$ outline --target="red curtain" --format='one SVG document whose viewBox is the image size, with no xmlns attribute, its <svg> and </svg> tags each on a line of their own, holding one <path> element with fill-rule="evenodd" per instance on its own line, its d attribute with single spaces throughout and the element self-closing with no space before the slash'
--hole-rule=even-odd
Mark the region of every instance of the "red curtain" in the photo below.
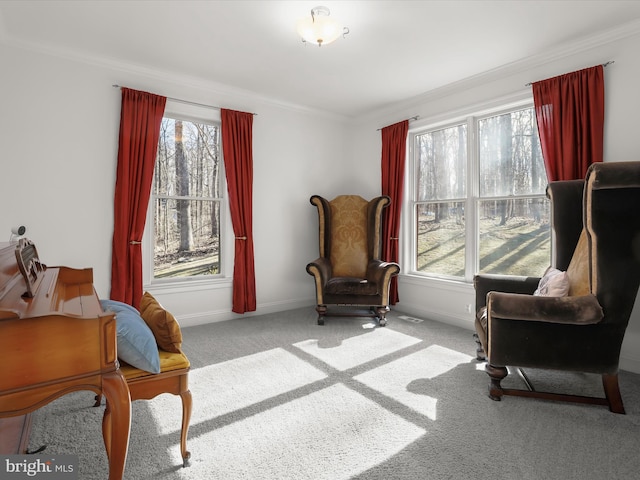
<svg viewBox="0 0 640 480">
<path fill-rule="evenodd" d="M 120 125 L 118 159 L 114 200 L 114 229 L 112 247 L 111 299 L 123 302 L 138 308 L 142 295 L 142 264 L 141 241 L 143 233 L 152 183 L 161 123 L 167 98 L 144 92 L 122 88 L 121 118 Z"/>
<path fill-rule="evenodd" d="M 548 181 L 580 179 L 584 178 L 589 164 L 603 161 L 604 99 L 604 74 L 602 65 L 596 66 L 534 83 L 532 85 L 538 128 Z"/>
<path fill-rule="evenodd" d="M 404 180 L 406 149 L 406 143 L 408 131 L 408 120 L 403 121 L 386 127 L 382 129 L 382 152 L 381 159 L 382 181 L 382 194 L 391 197 L 391 205 L 385 209 L 383 227 L 383 241 L 382 260 L 390 262 L 399 262 L 399 236 Z M 399 300 L 397 281 L 397 277 L 392 277 L 390 291 L 390 304 L 395 305 Z"/>
<path fill-rule="evenodd" d="M 235 235 L 235 257 L 233 281 L 233 300 L 232 311 L 239 314 L 256 310 L 256 297 L 252 224 L 252 187 L 253 181 L 252 134 L 253 114 L 224 109 L 221 109 L 221 124 L 223 152 L 229 196 L 229 202 L 233 227 Z"/>
</svg>

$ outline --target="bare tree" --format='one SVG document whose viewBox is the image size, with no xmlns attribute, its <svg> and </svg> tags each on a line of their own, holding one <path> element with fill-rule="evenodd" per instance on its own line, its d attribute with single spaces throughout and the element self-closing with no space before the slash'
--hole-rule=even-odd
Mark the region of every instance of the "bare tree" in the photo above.
<svg viewBox="0 0 640 480">
<path fill-rule="evenodd" d="M 506 185 L 513 189 L 514 170 L 513 141 L 513 130 L 512 126 L 511 115 L 507 114 L 498 116 L 499 128 L 501 168 L 501 181 L 502 185 L 500 190 L 504 194 L 508 193 L 513 194 L 513 190 L 505 193 L 502 189 Z M 504 225 L 511 214 L 513 203 L 511 199 L 500 202 L 501 218 L 500 225 Z"/>
<path fill-rule="evenodd" d="M 183 125 L 181 120 L 175 120 L 175 140 L 176 182 L 176 194 L 181 197 L 189 195 L 189 172 L 187 160 L 185 156 L 183 140 Z M 180 235 L 180 243 L 178 251 L 182 252 L 191 250 L 193 242 L 193 234 L 191 225 L 190 204 L 190 200 L 181 199 L 177 199 L 177 216 Z"/>
</svg>

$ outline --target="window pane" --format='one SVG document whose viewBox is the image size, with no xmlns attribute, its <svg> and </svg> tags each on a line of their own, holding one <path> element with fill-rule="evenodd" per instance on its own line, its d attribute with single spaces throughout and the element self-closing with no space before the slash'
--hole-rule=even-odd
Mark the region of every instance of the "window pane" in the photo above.
<svg viewBox="0 0 640 480">
<path fill-rule="evenodd" d="M 465 267 L 465 233 L 464 202 L 448 202 L 444 203 L 421 204 L 417 206 L 417 270 L 422 272 L 457 277 L 464 277 Z"/>
<path fill-rule="evenodd" d="M 154 182 L 154 193 L 158 195 L 216 198 L 221 197 L 219 190 L 220 158 L 218 149 L 219 141 L 219 127 L 215 125 L 196 123 L 184 120 L 177 120 L 166 117 L 162 119 Z"/>
<path fill-rule="evenodd" d="M 464 198 L 466 193 L 465 184 L 465 177 L 467 157 L 467 146 L 466 123 L 444 129 L 430 132 L 416 136 L 416 150 L 418 157 L 418 191 L 417 195 L 419 201 L 453 199 Z"/>
<path fill-rule="evenodd" d="M 154 278 L 187 277 L 220 274 L 220 196 L 220 175 L 219 126 L 164 117 L 162 123 L 154 175 Z"/>
<path fill-rule="evenodd" d="M 479 205 L 479 231 L 480 235 L 479 254 L 481 273 L 534 276 L 543 274 L 550 262 L 550 239 L 549 206 L 547 198 L 536 198 L 532 199 L 513 199 L 481 201 Z"/>
<path fill-rule="evenodd" d="M 219 205 L 218 201 L 195 201 L 160 198 L 156 200 L 154 223 L 155 222 L 154 278 L 181 277 L 215 274 L 219 273 Z"/>
<path fill-rule="evenodd" d="M 543 194 L 547 185 L 547 181 L 536 124 L 535 113 L 533 107 L 505 114 L 482 119 L 478 123 L 479 145 L 479 158 L 480 176 L 479 181 L 481 197 L 490 197 L 516 195 Z"/>
</svg>

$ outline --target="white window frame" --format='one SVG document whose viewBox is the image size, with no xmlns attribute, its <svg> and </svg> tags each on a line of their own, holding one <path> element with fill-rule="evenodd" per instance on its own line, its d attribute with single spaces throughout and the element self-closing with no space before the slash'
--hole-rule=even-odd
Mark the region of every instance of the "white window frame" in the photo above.
<svg viewBox="0 0 640 480">
<path fill-rule="evenodd" d="M 407 143 L 407 166 L 405 179 L 407 187 L 404 192 L 402 222 L 402 231 L 404 239 L 401 244 L 401 262 L 405 275 L 430 281 L 472 284 L 474 275 L 479 271 L 479 236 L 478 207 L 480 202 L 488 199 L 479 197 L 479 149 L 477 143 L 478 120 L 490 116 L 503 114 L 519 109 L 534 108 L 533 99 L 529 96 L 523 97 L 518 99 L 498 100 L 489 105 L 481 106 L 463 111 L 416 123 L 409 129 Z M 417 203 L 417 179 L 416 136 L 435 130 L 462 124 L 467 124 L 467 137 L 466 199 L 462 200 L 465 204 L 465 211 L 475 213 L 465 216 L 465 273 L 463 278 L 419 271 L 417 267 Z M 524 198 L 529 196 L 517 197 Z"/>
<path fill-rule="evenodd" d="M 221 288 L 228 287 L 232 282 L 234 255 L 234 238 L 229 209 L 224 162 L 221 162 L 220 175 L 222 197 L 220 199 L 220 240 L 219 273 L 212 275 L 202 275 L 190 277 L 154 278 L 154 224 L 153 217 L 154 213 L 155 197 L 152 190 L 147 211 L 145 228 L 142 242 L 143 284 L 145 289 L 151 289 L 155 292 L 164 292 L 169 293 L 202 289 Z M 219 110 L 184 102 L 168 99 L 163 116 L 194 122 L 221 125 L 221 116 Z"/>
</svg>

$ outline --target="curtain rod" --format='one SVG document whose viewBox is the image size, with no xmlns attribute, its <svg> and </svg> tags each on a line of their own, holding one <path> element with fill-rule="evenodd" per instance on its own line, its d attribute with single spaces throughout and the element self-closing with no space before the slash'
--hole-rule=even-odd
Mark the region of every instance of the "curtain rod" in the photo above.
<svg viewBox="0 0 640 480">
<path fill-rule="evenodd" d="M 614 63 L 614 61 L 609 61 L 600 65 L 602 65 L 602 67 L 607 67 L 609 65 Z M 534 82 L 530 82 L 524 85 L 526 86 L 524 87 L 528 87 L 532 85 L 532 83 L 536 83 Z"/>
<path fill-rule="evenodd" d="M 409 121 L 413 121 L 418 119 L 419 117 L 419 115 L 416 115 L 407 119 Z M 377 131 L 381 131 L 383 129 L 381 128 L 386 128 L 384 127 L 380 128 L 378 128 Z"/>
<path fill-rule="evenodd" d="M 202 107 L 220 110 L 223 108 L 221 107 L 204 104 L 190 101 L 171 97 L 165 97 L 169 100 L 185 104 Z M 117 84 L 113 84 L 112 87 L 117 88 L 122 88 L 121 86 Z M 252 115 L 256 116 L 259 114 L 255 113 L 252 113 Z"/>
</svg>

